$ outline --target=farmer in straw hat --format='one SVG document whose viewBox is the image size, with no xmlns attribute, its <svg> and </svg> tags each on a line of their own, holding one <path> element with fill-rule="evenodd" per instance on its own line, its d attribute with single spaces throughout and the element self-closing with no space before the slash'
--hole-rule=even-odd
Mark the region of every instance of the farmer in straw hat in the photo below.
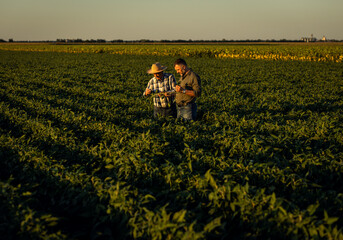
<svg viewBox="0 0 343 240">
<path fill-rule="evenodd" d="M 166 117 L 171 116 L 175 117 L 176 113 L 176 107 L 174 101 L 174 96 L 170 93 L 175 92 L 175 88 L 176 84 L 175 78 L 172 74 L 164 73 L 164 70 L 168 68 L 163 66 L 158 62 L 152 64 L 152 68 L 147 71 L 148 74 L 153 74 L 154 76 L 148 83 L 147 87 L 142 96 L 148 96 L 154 93 L 153 103 L 154 101 L 154 117 L 157 117 L 158 115 Z"/>
</svg>

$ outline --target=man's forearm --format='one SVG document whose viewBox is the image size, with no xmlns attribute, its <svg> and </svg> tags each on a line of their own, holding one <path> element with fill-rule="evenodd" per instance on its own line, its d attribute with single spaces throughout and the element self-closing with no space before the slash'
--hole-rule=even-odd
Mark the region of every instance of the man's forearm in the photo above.
<svg viewBox="0 0 343 240">
<path fill-rule="evenodd" d="M 192 90 L 184 90 L 184 94 L 189 95 L 187 96 L 195 97 L 195 92 Z"/>
</svg>

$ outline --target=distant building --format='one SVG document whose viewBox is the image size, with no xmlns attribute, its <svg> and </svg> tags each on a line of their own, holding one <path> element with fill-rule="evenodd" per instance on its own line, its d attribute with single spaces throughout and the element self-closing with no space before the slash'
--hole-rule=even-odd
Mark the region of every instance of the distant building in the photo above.
<svg viewBox="0 0 343 240">
<path fill-rule="evenodd" d="M 324 35 L 321 40 L 322 41 L 326 42 L 327 40 L 327 39 Z"/>
<path fill-rule="evenodd" d="M 313 38 L 313 34 L 311 34 L 311 37 L 302 37 L 301 40 L 305 42 L 316 42 L 317 40 L 314 36 Z"/>
</svg>

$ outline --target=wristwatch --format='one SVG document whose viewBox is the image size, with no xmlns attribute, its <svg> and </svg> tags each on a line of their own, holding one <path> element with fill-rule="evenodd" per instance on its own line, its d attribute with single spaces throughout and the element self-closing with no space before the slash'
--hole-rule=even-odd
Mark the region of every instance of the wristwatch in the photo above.
<svg viewBox="0 0 343 240">
<path fill-rule="evenodd" d="M 186 89 L 185 90 L 184 88 L 183 93 L 186 94 Z"/>
</svg>

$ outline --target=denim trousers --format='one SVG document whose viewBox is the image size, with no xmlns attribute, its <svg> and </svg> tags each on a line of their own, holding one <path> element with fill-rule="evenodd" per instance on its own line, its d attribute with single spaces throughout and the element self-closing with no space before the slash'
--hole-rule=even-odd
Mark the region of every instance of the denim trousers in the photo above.
<svg viewBox="0 0 343 240">
<path fill-rule="evenodd" d="M 169 108 L 165 108 L 159 107 L 154 106 L 154 116 L 155 118 L 162 117 L 175 117 L 175 111 L 176 113 L 175 104 L 171 104 L 173 105 Z"/>
<path fill-rule="evenodd" d="M 194 103 L 190 103 L 184 106 L 177 106 L 177 118 L 181 118 L 187 120 L 196 120 L 197 112 L 197 106 L 195 102 Z"/>
</svg>

